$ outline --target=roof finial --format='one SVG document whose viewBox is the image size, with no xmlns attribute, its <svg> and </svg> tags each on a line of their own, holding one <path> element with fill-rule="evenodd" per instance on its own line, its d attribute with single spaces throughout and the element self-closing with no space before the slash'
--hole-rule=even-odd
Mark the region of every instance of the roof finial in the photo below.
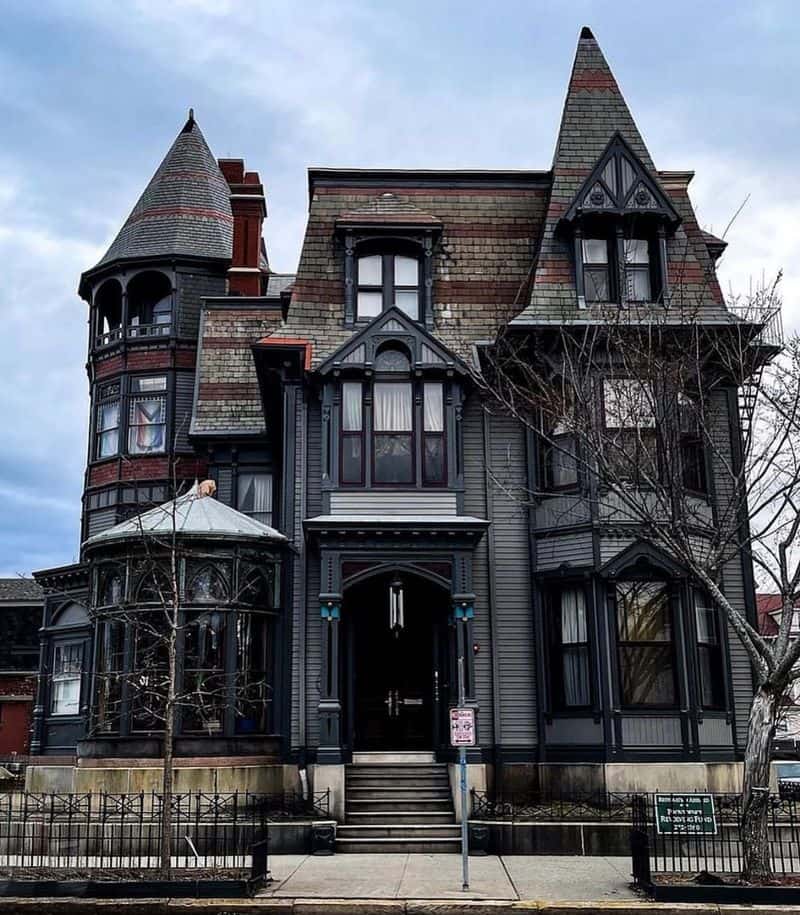
<svg viewBox="0 0 800 915">
<path fill-rule="evenodd" d="M 186 133 L 191 131 L 195 123 L 194 113 L 194 109 L 190 106 L 188 113 L 188 118 L 181 132 Z"/>
<path fill-rule="evenodd" d="M 588 26 L 583 26 L 580 35 L 580 39 L 585 39 L 594 40 L 594 36 L 591 30 Z"/>
</svg>

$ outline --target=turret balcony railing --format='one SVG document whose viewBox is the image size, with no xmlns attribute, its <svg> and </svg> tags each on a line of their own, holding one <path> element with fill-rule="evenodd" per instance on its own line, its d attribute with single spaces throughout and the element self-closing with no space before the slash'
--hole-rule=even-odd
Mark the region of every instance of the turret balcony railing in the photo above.
<svg viewBox="0 0 800 915">
<path fill-rule="evenodd" d="M 120 342 L 125 338 L 137 340 L 164 337 L 169 337 L 172 333 L 173 326 L 171 322 L 158 322 L 160 323 L 128 325 L 127 329 L 119 327 L 94 336 L 94 349 L 101 349 L 109 347 Z"/>
</svg>

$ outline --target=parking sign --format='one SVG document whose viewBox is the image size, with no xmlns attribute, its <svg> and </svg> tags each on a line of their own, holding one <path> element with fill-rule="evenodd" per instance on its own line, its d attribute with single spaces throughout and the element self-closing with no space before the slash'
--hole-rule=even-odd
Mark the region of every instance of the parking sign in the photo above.
<svg viewBox="0 0 800 915">
<path fill-rule="evenodd" d="M 450 709 L 450 743 L 454 747 L 476 746 L 475 709 L 468 707 L 456 707 Z"/>
</svg>

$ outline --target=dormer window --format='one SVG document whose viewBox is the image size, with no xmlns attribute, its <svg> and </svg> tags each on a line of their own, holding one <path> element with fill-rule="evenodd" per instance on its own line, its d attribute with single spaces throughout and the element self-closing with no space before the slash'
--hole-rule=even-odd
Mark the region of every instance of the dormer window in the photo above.
<svg viewBox="0 0 800 915">
<path fill-rule="evenodd" d="M 559 225 L 561 236 L 574 242 L 576 292 L 579 307 L 600 303 L 637 304 L 663 301 L 667 292 L 667 237 L 680 222 L 680 218 L 655 177 L 636 155 L 620 133 L 612 137 L 593 170 L 574 197 Z"/>
<path fill-rule="evenodd" d="M 357 320 L 370 320 L 391 307 L 396 306 L 414 320 L 419 320 L 419 260 L 414 257 L 398 254 L 369 254 L 357 258 Z"/>
</svg>

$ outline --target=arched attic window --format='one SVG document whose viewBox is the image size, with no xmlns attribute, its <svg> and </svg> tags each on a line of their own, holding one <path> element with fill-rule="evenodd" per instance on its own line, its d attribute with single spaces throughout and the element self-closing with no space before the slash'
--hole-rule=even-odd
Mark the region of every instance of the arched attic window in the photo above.
<svg viewBox="0 0 800 915">
<path fill-rule="evenodd" d="M 100 347 L 107 346 L 121 338 L 122 334 L 122 286 L 116 279 L 109 279 L 100 286 L 94 298 L 95 346 Z"/>
<path fill-rule="evenodd" d="M 140 273 L 133 277 L 127 288 L 128 310 L 128 336 L 133 337 L 169 336 L 172 326 L 172 286 L 167 276 L 159 271 L 150 270 Z"/>
</svg>

